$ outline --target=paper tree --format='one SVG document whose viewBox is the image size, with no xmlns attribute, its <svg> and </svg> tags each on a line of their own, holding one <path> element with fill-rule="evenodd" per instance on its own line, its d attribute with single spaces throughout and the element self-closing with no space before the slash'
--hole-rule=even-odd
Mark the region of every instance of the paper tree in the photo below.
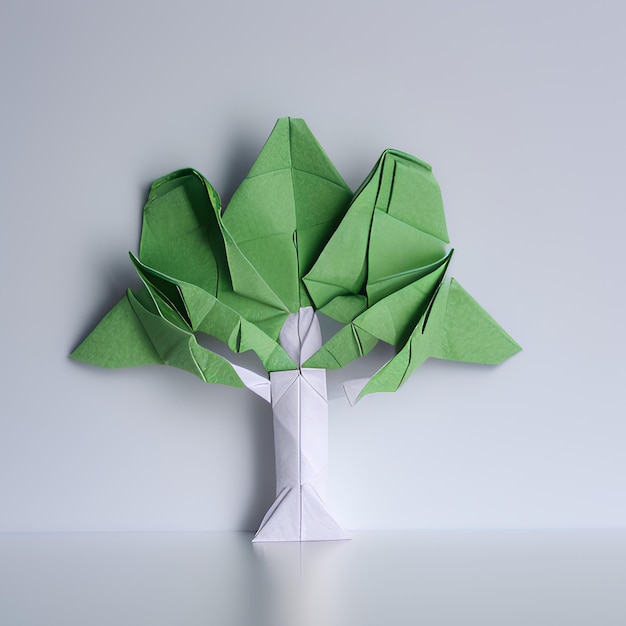
<svg viewBox="0 0 626 626">
<path fill-rule="evenodd" d="M 325 507 L 328 437 L 326 368 L 339 368 L 369 352 L 379 340 L 395 346 L 398 353 L 370 379 L 347 382 L 345 388 L 351 404 L 368 393 L 397 390 L 415 368 L 429 358 L 497 364 L 521 349 L 454 279 L 443 279 L 451 257 L 440 191 L 429 164 L 395 150 L 386 150 L 357 192 L 353 194 L 301 119 L 280 118 L 254 165 L 223 213 L 217 192 L 198 172 L 186 168 L 159 179 L 152 185 L 145 208 L 138 259 L 130 255 L 144 286 L 133 293 L 130 289 L 72 354 L 75 359 L 111 368 L 156 364 L 171 365 L 193 373 L 205 382 L 247 387 L 272 404 L 276 463 L 276 498 L 261 524 L 254 541 L 321 540 L 348 538 Z M 206 333 L 226 343 L 233 352 L 255 351 L 270 376 L 264 377 L 235 364 L 197 343 L 197 333 Z M 323 345 L 316 310 L 346 325 Z"/>
</svg>

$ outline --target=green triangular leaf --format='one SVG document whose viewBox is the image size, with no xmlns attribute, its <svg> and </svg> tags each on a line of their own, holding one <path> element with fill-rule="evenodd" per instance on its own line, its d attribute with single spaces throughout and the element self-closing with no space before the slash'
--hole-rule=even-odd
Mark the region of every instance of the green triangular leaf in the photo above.
<svg viewBox="0 0 626 626">
<path fill-rule="evenodd" d="M 149 364 L 160 364 L 162 361 L 125 295 L 105 316 L 89 335 L 85 339 L 70 355 L 73 359 L 107 368 L 117 368 L 137 366 Z"/>
</svg>

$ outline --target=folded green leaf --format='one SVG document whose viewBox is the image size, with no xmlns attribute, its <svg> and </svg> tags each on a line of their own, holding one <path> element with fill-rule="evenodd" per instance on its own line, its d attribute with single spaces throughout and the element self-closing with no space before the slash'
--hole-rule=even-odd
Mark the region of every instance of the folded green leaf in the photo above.
<svg viewBox="0 0 626 626">
<path fill-rule="evenodd" d="M 302 119 L 283 118 L 279 120 L 249 173 L 233 196 L 223 216 L 223 222 L 230 238 L 226 242 L 234 290 L 251 298 L 256 298 L 261 287 L 267 286 L 286 310 L 295 313 L 299 308 L 310 304 L 309 297 L 300 280 L 310 269 L 347 209 L 352 193 Z M 271 305 L 277 303 L 269 300 L 263 299 Z"/>
<path fill-rule="evenodd" d="M 358 394 L 358 398 L 373 392 L 392 392 L 397 390 L 417 367 L 430 357 L 483 364 L 498 364 L 522 349 L 497 323 L 453 278 L 443 282 L 428 309 L 424 312 L 409 339 L 396 356 L 392 359 L 372 377 Z"/>
<path fill-rule="evenodd" d="M 128 298 L 134 311 L 158 353 L 162 363 L 182 369 L 194 374 L 206 382 L 218 383 L 238 387 L 245 386 L 233 367 L 226 359 L 200 346 L 192 333 L 182 329 L 160 316 L 152 313 L 141 304 L 129 290 Z"/>
<path fill-rule="evenodd" d="M 417 325 L 432 299 L 446 271 L 451 257 L 451 253 L 434 265 L 429 273 L 416 279 L 414 282 L 382 299 L 359 315 L 322 346 L 320 350 L 308 360 L 305 366 L 331 368 L 342 367 L 349 362 L 366 354 L 381 340 L 393 346 L 400 347 L 404 344 Z"/>
<path fill-rule="evenodd" d="M 327 244 L 304 281 L 316 306 L 331 317 L 346 323 L 346 309 L 356 309 L 354 298 L 366 296 L 369 306 L 427 273 L 431 267 L 444 257 L 448 238 L 440 191 L 429 165 L 411 156 L 395 150 L 386 150 L 356 195 L 343 220 Z M 338 306 L 338 297 L 348 304 Z"/>
<path fill-rule="evenodd" d="M 184 169 L 160 178 L 152 184 L 147 202 L 144 209 L 139 258 L 145 264 L 165 274 L 196 285 L 216 296 L 220 274 L 228 272 L 223 240 L 218 221 L 220 208 L 219 197 L 210 184 L 196 170 Z"/>
<path fill-rule="evenodd" d="M 257 354 L 268 372 L 296 368 L 296 366 L 277 341 L 273 339 L 252 323 L 245 319 L 235 310 L 227 306 L 213 295 L 194 285 L 170 277 L 149 267 L 131 255 L 139 275 L 152 296 L 161 316 L 180 329 L 185 330 L 182 324 L 186 324 L 191 331 L 202 332 L 217 338 L 227 344 L 232 351 L 237 353 L 252 350 Z"/>
<path fill-rule="evenodd" d="M 127 296 L 125 294 L 91 332 L 85 339 L 70 355 L 73 359 L 107 368 L 119 368 L 163 363 L 153 344 L 136 315 Z"/>
</svg>

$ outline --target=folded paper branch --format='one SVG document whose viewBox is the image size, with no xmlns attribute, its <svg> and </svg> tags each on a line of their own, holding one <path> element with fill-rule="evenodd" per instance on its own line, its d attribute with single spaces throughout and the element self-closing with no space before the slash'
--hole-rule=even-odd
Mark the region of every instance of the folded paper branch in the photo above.
<svg viewBox="0 0 626 626">
<path fill-rule="evenodd" d="M 344 539 L 348 537 L 327 511 L 325 503 L 328 459 L 328 410 L 325 369 L 340 367 L 368 353 L 380 340 L 396 347 L 396 355 L 369 379 L 345 382 L 344 388 L 351 404 L 370 393 L 397 390 L 415 369 L 429 357 L 495 365 L 522 349 L 453 279 L 444 278 L 452 257 L 439 187 L 428 164 L 396 150 L 386 150 L 356 193 L 352 193 L 302 119 L 280 118 L 258 158 L 223 213 L 218 194 L 206 179 L 193 169 L 181 170 L 154 181 L 145 207 L 138 258 L 130 255 L 144 287 L 124 295 L 72 354 L 72 358 L 110 368 L 163 364 L 185 369 L 207 382 L 248 388 L 273 405 L 276 460 L 276 499 L 263 520 L 253 541 L 290 541 Z M 201 346 L 196 337 L 201 332 L 224 341 L 233 352 L 255 351 L 269 376 L 258 375 Z M 340 331 L 323 344 L 316 310 L 344 324 Z"/>
</svg>

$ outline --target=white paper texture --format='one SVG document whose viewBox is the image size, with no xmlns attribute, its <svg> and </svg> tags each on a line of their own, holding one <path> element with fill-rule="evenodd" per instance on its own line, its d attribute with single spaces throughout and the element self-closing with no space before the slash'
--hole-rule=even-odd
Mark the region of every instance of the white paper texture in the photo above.
<svg viewBox="0 0 626 626">
<path fill-rule="evenodd" d="M 325 370 L 303 368 L 296 370 L 270 373 L 271 397 L 274 420 L 276 475 L 276 500 L 263 520 L 253 541 L 294 541 L 348 539 L 348 535 L 339 526 L 327 511 L 325 504 L 328 462 L 328 407 Z M 311 307 L 307 307 L 288 318 L 280 334 L 281 345 L 294 360 L 301 364 L 321 346 L 321 334 L 318 321 Z"/>
</svg>

